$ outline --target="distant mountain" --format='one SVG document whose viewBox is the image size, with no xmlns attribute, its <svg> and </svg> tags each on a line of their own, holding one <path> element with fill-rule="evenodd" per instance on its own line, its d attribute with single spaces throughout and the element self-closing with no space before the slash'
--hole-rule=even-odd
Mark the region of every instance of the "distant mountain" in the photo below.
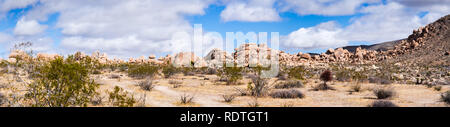
<svg viewBox="0 0 450 127">
<path fill-rule="evenodd" d="M 394 49 L 394 46 L 401 42 L 403 40 L 407 40 L 405 39 L 400 39 L 402 40 L 398 40 L 386 42 L 370 45 L 364 45 L 348 46 L 343 47 L 341 48 L 346 49 L 350 52 L 353 52 L 353 54 L 356 50 L 356 48 L 361 47 L 363 49 L 379 51 L 385 51 Z"/>
</svg>

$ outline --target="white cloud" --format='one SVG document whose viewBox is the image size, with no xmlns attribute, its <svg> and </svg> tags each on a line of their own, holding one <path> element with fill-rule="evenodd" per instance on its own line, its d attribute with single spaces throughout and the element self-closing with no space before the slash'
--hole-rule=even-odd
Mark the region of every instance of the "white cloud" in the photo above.
<svg viewBox="0 0 450 127">
<path fill-rule="evenodd" d="M 355 14 L 360 7 L 363 3 L 373 3 L 381 1 L 379 0 L 301 0 L 303 1 L 297 0 L 284 0 L 282 3 L 282 10 L 285 11 L 289 11 L 291 10 L 301 15 L 325 15 L 329 16 L 344 15 L 350 15 Z"/>
<path fill-rule="evenodd" d="M 4 14 L 8 11 L 12 9 L 23 8 L 24 8 L 29 5 L 33 4 L 37 2 L 37 0 L 0 0 L 0 19 L 4 17 Z"/>
<path fill-rule="evenodd" d="M 333 21 L 329 21 L 329 22 L 322 23 L 316 26 L 307 28 L 301 28 L 298 30 L 291 33 L 287 36 L 281 38 L 282 45 L 286 47 L 295 48 L 299 48 L 305 50 L 310 50 L 319 48 L 320 49 L 334 48 L 339 46 L 343 46 L 347 44 L 347 40 L 341 39 L 338 35 L 342 30 L 338 28 L 337 23 Z"/>
<path fill-rule="evenodd" d="M 113 0 L 98 0 L 94 1 L 90 0 L 41 0 L 39 4 L 27 13 L 26 17 L 32 19 L 41 20 L 46 20 L 49 14 L 58 13 L 59 17 L 57 22 L 56 27 L 61 29 L 63 36 L 60 46 L 68 52 L 82 51 L 91 52 L 98 50 L 108 53 L 111 56 L 117 56 L 122 58 L 134 56 L 135 57 L 152 53 L 170 52 L 172 50 L 184 49 L 183 45 L 179 44 L 171 44 L 170 40 L 173 34 L 177 32 L 181 32 L 192 33 L 193 29 L 190 23 L 183 18 L 187 15 L 200 15 L 204 14 L 204 9 L 212 2 L 203 0 Z"/>
<path fill-rule="evenodd" d="M 47 27 L 46 25 L 42 25 L 37 22 L 36 20 L 32 20 L 26 21 L 25 18 L 21 18 L 17 23 L 15 28 L 14 30 L 14 34 L 17 35 L 28 35 L 26 36 L 39 34 L 43 32 L 44 32 Z"/>
<path fill-rule="evenodd" d="M 221 19 L 226 22 L 231 21 L 236 21 L 255 22 L 260 22 L 264 21 L 269 22 L 276 21 L 280 21 L 281 19 L 278 13 L 274 7 L 273 9 L 274 0 L 251 0 L 246 2 L 242 1 L 234 1 L 227 3 L 227 5 L 225 9 L 221 12 Z"/>
</svg>

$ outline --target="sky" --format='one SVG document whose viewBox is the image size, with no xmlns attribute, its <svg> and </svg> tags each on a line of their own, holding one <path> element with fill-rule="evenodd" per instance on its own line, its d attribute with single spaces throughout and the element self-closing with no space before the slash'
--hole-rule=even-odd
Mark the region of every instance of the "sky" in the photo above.
<svg viewBox="0 0 450 127">
<path fill-rule="evenodd" d="M 94 0 L 0 0 L 0 57 L 6 58 L 14 44 L 21 42 L 33 42 L 32 49 L 36 52 L 56 53 L 63 55 L 71 54 L 80 51 L 90 54 L 96 51 L 105 52 L 110 57 L 125 59 L 131 57 L 148 56 L 152 54 L 163 56 L 188 49 L 192 46 L 195 24 L 201 24 L 203 39 L 203 52 L 196 55 L 203 56 L 212 48 L 222 48 L 220 44 L 214 43 L 214 34 L 208 33 L 217 33 L 225 38 L 227 32 L 241 32 L 245 34 L 249 32 L 267 32 L 270 36 L 270 32 L 278 32 L 280 49 L 289 53 L 306 52 L 320 53 L 332 48 L 350 45 L 373 44 L 406 38 L 413 30 L 430 23 L 450 13 L 450 0 Z"/>
</svg>

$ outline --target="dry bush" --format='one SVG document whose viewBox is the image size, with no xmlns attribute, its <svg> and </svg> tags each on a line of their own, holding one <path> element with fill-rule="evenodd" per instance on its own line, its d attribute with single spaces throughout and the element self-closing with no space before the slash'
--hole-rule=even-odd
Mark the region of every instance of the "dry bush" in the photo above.
<svg viewBox="0 0 450 127">
<path fill-rule="evenodd" d="M 251 94 L 246 90 L 239 88 L 235 88 L 235 89 L 237 92 L 239 96 L 246 96 Z"/>
<path fill-rule="evenodd" d="M 360 84 L 354 84 L 356 85 L 352 85 L 350 88 L 352 89 L 349 91 L 354 92 L 358 92 L 362 91 L 362 88 Z"/>
<path fill-rule="evenodd" d="M 378 84 L 387 85 L 392 84 L 392 81 L 388 80 L 390 79 L 384 78 L 374 77 L 370 77 L 369 80 L 370 83 L 374 83 Z"/>
<path fill-rule="evenodd" d="M 444 102 L 448 105 L 450 105 L 450 89 L 449 91 L 445 91 L 447 92 L 441 94 L 441 99 L 439 99 L 443 102 Z"/>
<path fill-rule="evenodd" d="M 320 76 L 320 80 L 324 81 L 325 86 L 326 84 L 326 83 L 333 80 L 333 75 L 331 71 L 329 70 L 327 70 L 323 72 Z"/>
<path fill-rule="evenodd" d="M 169 80 L 169 84 L 175 85 L 179 85 L 183 83 L 182 81 L 176 80 Z"/>
<path fill-rule="evenodd" d="M 260 107 L 261 105 L 257 99 L 256 96 L 252 101 L 248 102 L 248 106 L 251 107 Z"/>
<path fill-rule="evenodd" d="M 274 86 L 274 88 L 278 89 L 282 89 L 295 88 L 301 88 L 305 86 L 303 85 L 302 81 L 298 80 L 288 80 L 290 81 L 282 82 Z"/>
<path fill-rule="evenodd" d="M 110 77 L 112 79 L 119 79 L 120 77 L 120 75 L 115 74 L 111 74 Z"/>
<path fill-rule="evenodd" d="M 262 78 L 258 76 L 254 77 L 252 77 L 252 81 L 254 85 L 253 86 L 250 84 L 248 85 L 248 89 L 250 92 L 252 96 L 260 97 L 261 96 L 265 96 L 267 93 L 269 89 L 269 88 L 268 84 L 267 79 Z"/>
<path fill-rule="evenodd" d="M 276 98 L 303 98 L 304 96 L 304 95 L 301 91 L 293 89 L 288 89 L 290 90 L 278 90 L 271 93 L 270 94 L 271 97 Z"/>
<path fill-rule="evenodd" d="M 138 85 L 142 90 L 151 91 L 154 87 L 154 86 L 151 80 L 146 80 L 144 81 L 140 81 L 138 84 Z"/>
<path fill-rule="evenodd" d="M 336 90 L 334 88 L 324 83 L 321 83 L 319 84 L 315 86 L 314 86 L 312 90 L 314 91 L 329 90 Z"/>
<path fill-rule="evenodd" d="M 5 103 L 7 102 L 7 98 L 1 93 L 0 94 L 0 106 L 1 106 Z"/>
<path fill-rule="evenodd" d="M 133 95 L 131 96 L 129 96 L 128 92 L 125 91 L 121 88 L 117 86 L 115 86 L 114 89 L 114 91 L 110 92 L 108 92 L 109 96 L 109 101 L 113 106 L 120 107 L 133 107 L 133 106 L 136 102 L 136 101 Z"/>
<path fill-rule="evenodd" d="M 398 107 L 398 106 L 390 101 L 382 100 L 378 100 L 373 102 L 369 105 L 367 106 L 369 107 Z"/>
<path fill-rule="evenodd" d="M 224 100 L 224 102 L 228 102 L 226 103 L 232 102 L 235 98 L 237 96 L 233 95 L 222 95 L 222 96 Z"/>
<path fill-rule="evenodd" d="M 221 81 L 224 81 L 228 83 L 226 84 L 236 84 L 238 80 L 242 79 L 243 75 L 242 77 L 243 68 L 241 67 L 232 66 L 234 67 L 228 67 L 224 66 L 223 68 L 218 71 L 217 75 L 219 76 Z"/>
<path fill-rule="evenodd" d="M 94 96 L 92 99 L 91 97 L 91 101 L 90 101 L 92 105 L 96 106 L 104 104 L 103 103 L 103 99 L 105 98 L 99 95 Z"/>
<path fill-rule="evenodd" d="M 180 103 L 182 104 L 186 104 L 193 103 L 194 97 L 195 96 L 189 95 L 185 93 L 186 94 L 181 95 L 180 98 Z"/>
<path fill-rule="evenodd" d="M 436 91 L 441 91 L 442 87 L 443 86 L 435 86 L 434 89 Z"/>
<path fill-rule="evenodd" d="M 393 97 L 395 95 L 395 91 L 391 90 L 393 89 L 383 88 L 377 88 L 379 89 L 374 89 L 373 92 L 377 98 L 378 99 L 387 99 Z"/>
</svg>

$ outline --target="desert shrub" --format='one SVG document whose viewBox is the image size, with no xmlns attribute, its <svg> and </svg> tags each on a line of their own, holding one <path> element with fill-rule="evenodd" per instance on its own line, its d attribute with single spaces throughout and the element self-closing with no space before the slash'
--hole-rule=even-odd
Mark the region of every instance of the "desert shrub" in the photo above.
<svg viewBox="0 0 450 127">
<path fill-rule="evenodd" d="M 320 76 L 320 80 L 322 80 L 326 86 L 326 83 L 333 80 L 333 75 L 331 71 L 329 70 L 327 70 L 323 72 Z"/>
<path fill-rule="evenodd" d="M 207 68 L 206 73 L 206 74 L 213 75 L 217 74 L 218 73 L 216 69 L 214 68 Z"/>
<path fill-rule="evenodd" d="M 369 105 L 367 106 L 369 107 L 398 107 L 398 106 L 390 101 L 384 100 L 378 100 L 373 102 Z"/>
<path fill-rule="evenodd" d="M 352 79 L 352 74 L 350 73 L 353 73 L 349 70 L 344 68 L 345 69 L 341 69 L 338 71 L 336 71 L 335 76 L 336 76 L 336 80 L 339 81 L 346 82 L 350 81 L 351 77 Z"/>
<path fill-rule="evenodd" d="M 255 97 L 252 101 L 248 102 L 249 107 L 260 107 L 261 105 L 258 100 L 259 99 Z"/>
<path fill-rule="evenodd" d="M 182 84 L 182 81 L 176 80 L 169 80 L 169 84 Z"/>
<path fill-rule="evenodd" d="M 98 70 L 94 70 L 92 74 L 101 74 L 102 72 Z"/>
<path fill-rule="evenodd" d="M 124 72 L 128 69 L 128 65 L 126 64 L 119 64 L 118 67 L 120 72 Z"/>
<path fill-rule="evenodd" d="M 381 88 L 377 88 L 379 89 L 374 89 L 373 92 L 376 96 L 378 100 L 379 99 L 385 99 L 393 97 L 395 94 L 395 92 L 391 89 Z"/>
<path fill-rule="evenodd" d="M 228 103 L 233 101 L 234 100 L 236 96 L 234 95 L 223 95 L 222 97 L 224 100 L 224 102 L 228 102 Z"/>
<path fill-rule="evenodd" d="M 384 78 L 374 77 L 370 77 L 369 80 L 370 83 L 382 84 L 385 85 L 392 84 L 392 81 L 388 80 L 390 79 Z"/>
<path fill-rule="evenodd" d="M 288 75 L 291 79 L 292 78 L 300 80 L 305 80 L 305 77 L 309 74 L 307 70 L 302 66 L 295 66 L 297 67 L 293 67 L 288 70 Z"/>
<path fill-rule="evenodd" d="M 434 89 L 436 91 L 441 91 L 442 87 L 443 86 L 435 86 Z"/>
<path fill-rule="evenodd" d="M 184 94 L 180 96 L 180 103 L 185 104 L 193 103 L 194 97 L 194 96 L 186 94 Z"/>
<path fill-rule="evenodd" d="M 151 91 L 154 87 L 154 86 L 151 80 L 146 80 L 144 81 L 140 81 L 138 84 L 138 85 L 142 90 Z"/>
<path fill-rule="evenodd" d="M 362 88 L 360 84 L 356 84 L 354 85 L 353 85 L 349 88 L 351 88 L 351 92 L 359 92 L 363 89 Z"/>
<path fill-rule="evenodd" d="M 235 89 L 237 92 L 239 96 L 245 96 L 249 95 L 249 92 L 247 90 L 239 88 L 235 88 Z"/>
<path fill-rule="evenodd" d="M 187 76 L 191 76 L 195 75 L 194 69 L 195 71 L 195 69 L 191 67 L 185 67 L 181 68 L 181 73 L 182 71 L 183 75 Z"/>
<path fill-rule="evenodd" d="M 255 66 L 257 67 L 253 67 L 251 68 L 253 72 L 257 75 L 261 75 L 262 71 L 266 71 L 270 70 L 270 67 L 264 67 L 260 65 Z"/>
<path fill-rule="evenodd" d="M 4 104 L 5 102 L 6 104 L 7 99 L 1 92 L 0 95 L 0 106 Z"/>
<path fill-rule="evenodd" d="M 177 68 L 171 65 L 166 65 L 168 66 L 164 66 L 162 69 L 162 73 L 164 74 L 165 78 L 169 78 L 175 74 L 179 72 L 178 71 Z"/>
<path fill-rule="evenodd" d="M 73 56 L 69 56 L 66 60 L 60 57 L 56 59 L 42 65 L 36 66 L 36 71 L 33 75 L 34 81 L 27 85 L 27 92 L 24 99 L 32 101 L 32 106 L 45 107 L 56 107 L 79 106 L 87 106 L 93 96 L 97 94 L 96 89 L 98 88 L 98 84 L 94 83 L 94 81 L 89 78 L 89 73 L 92 67 L 89 61 L 74 61 Z"/>
<path fill-rule="evenodd" d="M 134 65 L 130 65 L 128 69 L 128 74 L 130 77 L 139 78 L 152 77 L 157 73 L 158 69 L 158 67 L 150 64 L 136 64 Z"/>
<path fill-rule="evenodd" d="M 268 91 L 269 88 L 267 80 L 258 76 L 254 77 L 252 77 L 252 81 L 254 85 L 249 84 L 248 87 L 249 92 L 250 90 L 251 95 L 256 97 L 265 96 Z"/>
<path fill-rule="evenodd" d="M 270 94 L 271 97 L 276 98 L 303 98 L 304 96 L 304 95 L 301 91 L 293 89 L 288 89 L 290 90 L 278 90 L 271 93 Z"/>
<path fill-rule="evenodd" d="M 221 80 L 223 80 L 227 82 L 227 84 L 235 84 L 238 80 L 242 79 L 242 72 L 243 68 L 241 67 L 235 67 L 237 66 L 229 67 L 225 67 L 225 65 L 222 69 L 221 68 L 217 74 L 220 78 L 221 76 Z"/>
<path fill-rule="evenodd" d="M 274 86 L 274 88 L 279 89 L 295 88 L 300 88 L 304 87 L 302 81 L 298 80 L 288 80 L 290 81 L 282 82 Z"/>
<path fill-rule="evenodd" d="M 280 106 L 283 107 L 294 107 L 294 104 L 292 103 L 284 103 Z"/>
<path fill-rule="evenodd" d="M 334 88 L 324 83 L 321 83 L 317 85 L 312 88 L 313 91 L 330 90 L 336 90 Z"/>
<path fill-rule="evenodd" d="M 286 73 L 280 72 L 277 76 L 278 79 L 281 80 L 287 80 L 289 77 L 290 76 Z"/>
<path fill-rule="evenodd" d="M 136 102 L 135 98 L 132 95 L 131 97 L 127 94 L 129 93 L 125 91 L 121 88 L 117 86 L 115 86 L 113 91 L 112 92 L 108 92 L 109 96 L 109 101 L 113 106 L 120 107 L 133 107 L 133 106 Z"/>
<path fill-rule="evenodd" d="M 447 103 L 445 104 L 450 105 L 450 89 L 449 91 L 445 91 L 447 92 L 441 94 L 441 101 Z"/>
<path fill-rule="evenodd" d="M 112 79 L 116 79 L 120 78 L 120 75 L 115 74 L 111 74 L 110 77 Z"/>
<path fill-rule="evenodd" d="M 104 97 L 100 96 L 101 95 L 98 95 L 94 96 L 92 99 L 91 97 L 91 101 L 90 101 L 92 105 L 97 106 L 97 105 L 101 105 L 103 102 Z"/>
</svg>

